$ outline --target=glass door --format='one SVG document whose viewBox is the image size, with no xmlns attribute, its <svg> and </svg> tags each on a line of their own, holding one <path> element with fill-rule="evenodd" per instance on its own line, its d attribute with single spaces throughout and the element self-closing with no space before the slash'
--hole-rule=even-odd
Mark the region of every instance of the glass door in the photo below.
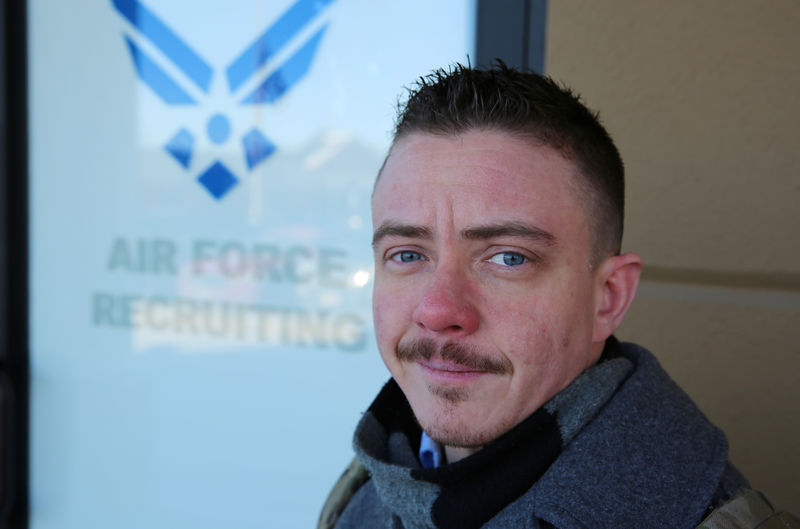
<svg viewBox="0 0 800 529">
<path fill-rule="evenodd" d="M 467 59 L 472 52 L 475 8 L 471 0 L 376 2 L 349 0 L 234 0 L 227 2 L 100 0 L 64 2 L 28 1 L 28 72 L 30 183 L 30 528 L 313 528 L 325 495 L 350 458 L 353 425 L 388 376 L 374 346 L 370 302 L 372 272 L 370 204 L 371 185 L 386 153 L 396 101 L 404 86 L 432 68 Z"/>
</svg>

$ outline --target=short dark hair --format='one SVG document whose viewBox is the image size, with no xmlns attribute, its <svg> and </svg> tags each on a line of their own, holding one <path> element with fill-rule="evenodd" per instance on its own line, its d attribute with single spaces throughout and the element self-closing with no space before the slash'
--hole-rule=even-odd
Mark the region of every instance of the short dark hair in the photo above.
<svg viewBox="0 0 800 529">
<path fill-rule="evenodd" d="M 586 216 L 593 234 L 593 263 L 620 251 L 624 213 L 624 167 L 618 150 L 596 114 L 588 109 L 574 92 L 549 78 L 532 72 L 522 72 L 507 66 L 500 60 L 491 69 L 479 69 L 457 64 L 448 69 L 439 69 L 419 79 L 409 90 L 408 98 L 399 106 L 392 144 L 411 133 L 425 133 L 437 135 L 453 135 L 473 130 L 496 129 L 550 147 L 575 164 L 581 176 L 575 180 L 589 206 Z"/>
</svg>

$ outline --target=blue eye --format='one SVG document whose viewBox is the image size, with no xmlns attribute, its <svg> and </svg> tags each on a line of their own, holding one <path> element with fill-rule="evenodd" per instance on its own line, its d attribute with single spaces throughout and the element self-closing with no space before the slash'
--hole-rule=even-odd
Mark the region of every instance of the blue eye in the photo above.
<svg viewBox="0 0 800 529">
<path fill-rule="evenodd" d="M 490 262 L 500 264 L 511 267 L 518 266 L 523 264 L 528 260 L 524 255 L 514 252 L 502 252 L 495 255 L 491 257 Z"/>
<path fill-rule="evenodd" d="M 401 251 L 391 256 L 391 259 L 396 261 L 403 262 L 412 262 L 422 260 L 423 256 L 419 253 L 414 251 Z"/>
</svg>

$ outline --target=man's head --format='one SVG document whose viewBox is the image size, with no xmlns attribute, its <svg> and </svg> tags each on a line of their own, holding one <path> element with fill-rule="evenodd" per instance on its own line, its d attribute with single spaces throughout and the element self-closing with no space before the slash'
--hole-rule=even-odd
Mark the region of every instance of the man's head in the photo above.
<svg viewBox="0 0 800 529">
<path fill-rule="evenodd" d="M 462 68 L 426 78 L 410 98 L 398 123 L 395 140 L 374 189 L 373 204 L 375 272 L 374 311 L 377 339 L 382 358 L 407 397 L 423 429 L 446 446 L 451 459 L 478 449 L 517 425 L 599 358 L 605 339 L 615 330 L 633 299 L 641 261 L 633 254 L 617 255 L 621 230 L 622 166 L 613 144 L 595 118 L 568 92 L 535 74 L 521 74 L 502 67 L 489 73 Z M 620 224 L 609 231 L 608 222 Z"/>
<path fill-rule="evenodd" d="M 419 79 L 399 113 L 394 133 L 393 144 L 402 138 L 415 133 L 450 136 L 473 130 L 500 130 L 536 145 L 550 147 L 575 165 L 574 183 L 582 195 L 585 211 L 591 222 L 593 234 L 593 257 L 595 261 L 619 252 L 622 238 L 624 211 L 624 167 L 617 148 L 595 114 L 584 106 L 577 95 L 549 78 L 532 73 L 523 73 L 507 67 L 499 60 L 497 67 L 489 70 L 471 69 L 458 64 L 451 71 L 439 70 Z"/>
</svg>

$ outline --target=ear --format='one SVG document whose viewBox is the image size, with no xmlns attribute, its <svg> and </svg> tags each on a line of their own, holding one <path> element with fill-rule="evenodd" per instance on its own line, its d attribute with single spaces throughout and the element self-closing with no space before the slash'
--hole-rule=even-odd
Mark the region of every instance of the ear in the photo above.
<svg viewBox="0 0 800 529">
<path fill-rule="evenodd" d="M 609 257 L 598 266 L 595 277 L 596 281 L 595 314 L 593 337 L 593 343 L 603 342 L 614 332 L 621 323 L 637 291 L 643 261 L 639 255 L 631 253 L 627 253 L 622 255 Z"/>
</svg>

